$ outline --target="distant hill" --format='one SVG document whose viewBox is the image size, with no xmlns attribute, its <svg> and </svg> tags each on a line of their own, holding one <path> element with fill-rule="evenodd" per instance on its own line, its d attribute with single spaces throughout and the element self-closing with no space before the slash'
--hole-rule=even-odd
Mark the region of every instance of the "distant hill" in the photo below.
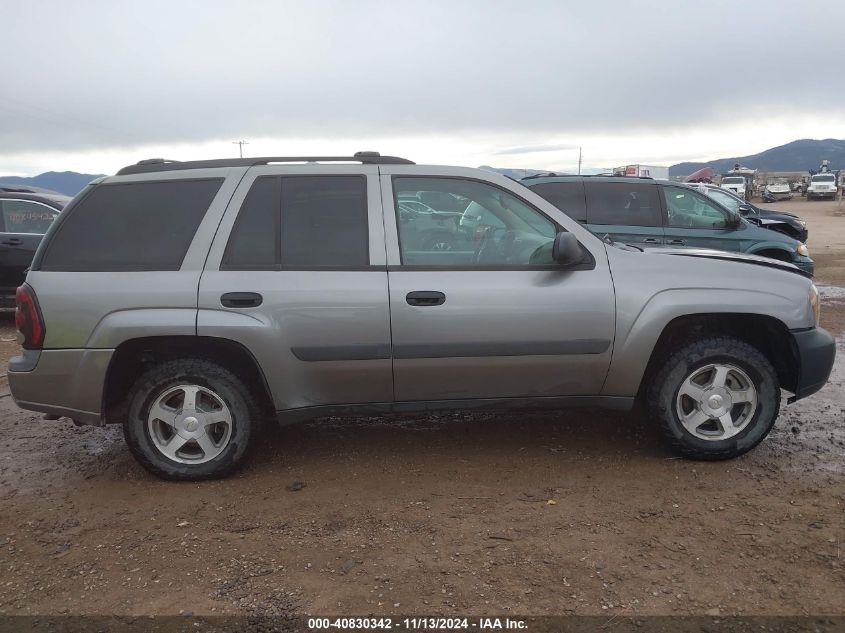
<svg viewBox="0 0 845 633">
<path fill-rule="evenodd" d="M 60 172 L 55 172 L 51 171 L 32 177 L 0 176 L 0 183 L 22 185 L 27 185 L 38 187 L 73 196 L 83 189 L 87 184 L 102 175 L 84 174 L 70 171 Z"/>
<path fill-rule="evenodd" d="M 808 139 L 801 139 L 748 156 L 723 158 L 705 162 L 683 162 L 669 167 L 669 177 L 685 176 L 708 165 L 718 173 L 729 171 L 737 162 L 747 167 L 768 171 L 806 171 L 818 169 L 822 159 L 828 159 L 833 170 L 845 168 L 845 140 L 829 139 L 820 140 Z"/>
</svg>

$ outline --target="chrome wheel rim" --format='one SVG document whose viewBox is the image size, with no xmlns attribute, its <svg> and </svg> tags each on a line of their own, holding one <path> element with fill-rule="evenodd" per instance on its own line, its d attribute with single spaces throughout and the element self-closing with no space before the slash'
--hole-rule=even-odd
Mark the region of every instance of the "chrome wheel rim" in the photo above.
<svg viewBox="0 0 845 633">
<path fill-rule="evenodd" d="M 216 458 L 225 450 L 231 440 L 233 425 L 231 412 L 222 398 L 208 388 L 198 385 L 179 385 L 163 391 L 154 401 L 148 414 L 147 427 L 152 443 L 162 455 L 175 462 L 189 464 L 201 464 Z"/>
<path fill-rule="evenodd" d="M 754 383 L 744 371 L 735 365 L 723 363 L 713 363 L 697 369 L 684 380 L 678 392 L 676 400 L 676 410 L 680 421 L 687 432 L 700 439 L 711 441 L 721 441 L 735 436 L 744 430 L 753 418 L 758 406 L 758 394 Z"/>
</svg>

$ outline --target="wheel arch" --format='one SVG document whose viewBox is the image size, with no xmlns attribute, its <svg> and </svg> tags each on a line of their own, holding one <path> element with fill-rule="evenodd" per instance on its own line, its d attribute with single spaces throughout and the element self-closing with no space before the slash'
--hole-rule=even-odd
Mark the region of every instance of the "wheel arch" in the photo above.
<svg viewBox="0 0 845 633">
<path fill-rule="evenodd" d="M 641 400 L 650 381 L 659 369 L 661 363 L 671 351 L 693 340 L 713 336 L 731 336 L 750 344 L 761 352 L 774 367 L 781 387 L 793 393 L 797 387 L 799 378 L 799 356 L 796 344 L 786 325 L 777 318 L 767 315 L 743 313 L 704 313 L 679 316 L 667 323 L 653 348 L 641 378 L 636 397 Z"/>
<path fill-rule="evenodd" d="M 104 383 L 102 406 L 103 418 L 106 423 L 122 423 L 126 417 L 128 405 L 127 396 L 134 381 L 148 368 L 161 362 L 187 357 L 200 358 L 215 362 L 239 375 L 253 392 L 261 404 L 263 414 L 272 415 L 274 410 L 271 390 L 261 367 L 251 351 L 240 343 L 227 338 L 206 336 L 151 336 L 128 339 L 116 347 L 109 364 Z"/>
</svg>

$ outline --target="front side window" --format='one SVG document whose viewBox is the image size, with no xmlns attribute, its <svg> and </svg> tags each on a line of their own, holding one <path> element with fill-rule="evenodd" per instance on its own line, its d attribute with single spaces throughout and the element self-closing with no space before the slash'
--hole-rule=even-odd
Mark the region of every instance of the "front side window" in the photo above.
<svg viewBox="0 0 845 633">
<path fill-rule="evenodd" d="M 667 211 L 667 226 L 676 227 L 711 229 L 722 229 L 728 227 L 730 223 L 730 216 L 729 212 L 704 196 L 687 188 L 675 187 L 662 187 Z"/>
<path fill-rule="evenodd" d="M 589 224 L 656 227 L 661 225 L 657 186 L 634 182 L 622 181 L 620 182 L 585 182 L 588 212 L 587 220 Z"/>
<path fill-rule="evenodd" d="M 97 185 L 62 217 L 61 222 L 47 247 L 40 265 L 43 270 L 101 271 L 162 271 L 179 269 L 201 221 L 222 184 L 222 178 L 195 180 L 171 180 Z"/>
<path fill-rule="evenodd" d="M 369 265 L 369 256 L 366 182 L 364 176 L 267 176 L 256 179 L 243 202 L 228 242 L 222 263 L 224 269 L 277 269 L 288 268 L 357 267 Z"/>
<path fill-rule="evenodd" d="M 58 211 L 43 204 L 32 201 L 6 199 L 0 201 L 0 210 L 2 210 L 2 231 L 9 233 L 36 234 L 43 235 L 58 215 Z"/>
<path fill-rule="evenodd" d="M 455 178 L 394 177 L 393 182 L 402 264 L 409 265 L 464 267 L 553 265 L 552 247 L 558 227 L 540 212 L 510 193 L 486 183 Z M 432 211 L 416 212 L 406 203 L 410 200 L 421 200 Z"/>
</svg>

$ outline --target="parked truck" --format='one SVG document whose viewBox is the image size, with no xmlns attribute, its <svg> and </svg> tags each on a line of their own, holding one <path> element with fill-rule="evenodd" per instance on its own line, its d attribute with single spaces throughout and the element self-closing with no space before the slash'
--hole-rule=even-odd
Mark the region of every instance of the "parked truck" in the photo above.
<svg viewBox="0 0 845 633">
<path fill-rule="evenodd" d="M 669 168 L 665 166 L 660 166 L 636 164 L 630 165 L 613 168 L 613 176 L 648 177 L 656 179 L 669 179 Z"/>
<path fill-rule="evenodd" d="M 721 175 L 720 187 L 729 190 L 747 201 L 750 201 L 756 186 L 757 170 L 744 167 L 737 164 L 733 169 Z"/>
</svg>

